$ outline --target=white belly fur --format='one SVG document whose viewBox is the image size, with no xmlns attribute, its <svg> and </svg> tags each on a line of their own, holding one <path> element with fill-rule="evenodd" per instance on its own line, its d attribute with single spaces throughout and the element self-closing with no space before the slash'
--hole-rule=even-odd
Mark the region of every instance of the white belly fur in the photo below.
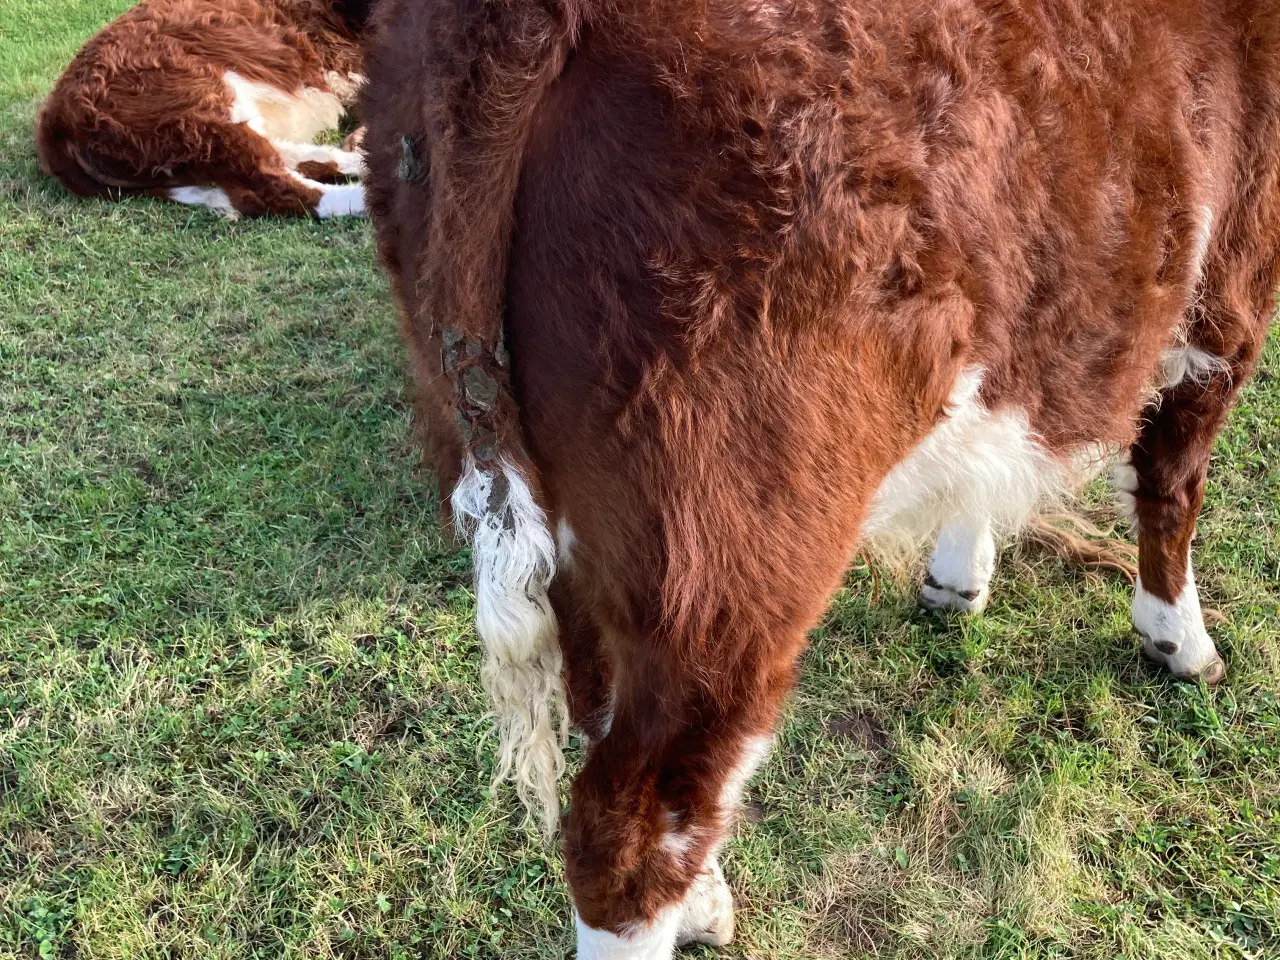
<svg viewBox="0 0 1280 960">
<path fill-rule="evenodd" d="M 337 127 L 345 112 L 342 101 L 335 93 L 311 87 L 303 87 L 294 94 L 270 85 L 250 81 L 230 70 L 223 77 L 233 95 L 231 118 L 232 123 L 245 123 L 254 131 L 274 142 L 309 144 L 321 133 Z"/>
<path fill-rule="evenodd" d="M 1065 494 L 1103 466 L 1106 458 L 1092 450 L 1067 463 L 1051 454 L 1039 443 L 1022 411 L 1014 409 L 992 413 L 978 397 L 984 370 L 976 365 L 964 370 L 957 379 L 946 404 L 947 415 L 904 460 L 898 463 L 878 487 L 863 525 L 863 542 L 875 553 L 895 560 L 919 550 L 933 533 L 948 521 L 959 520 L 978 526 L 988 523 L 997 535 L 1010 535 L 1025 523 L 1042 504 Z"/>
</svg>

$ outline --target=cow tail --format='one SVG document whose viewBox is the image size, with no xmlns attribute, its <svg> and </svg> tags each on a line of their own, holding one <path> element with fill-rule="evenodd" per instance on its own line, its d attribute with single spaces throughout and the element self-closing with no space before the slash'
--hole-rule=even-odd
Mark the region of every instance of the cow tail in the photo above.
<svg viewBox="0 0 1280 960">
<path fill-rule="evenodd" d="M 476 628 L 486 650 L 481 679 L 490 700 L 498 737 L 498 753 L 492 786 L 512 778 L 519 796 L 531 814 L 540 814 L 547 837 L 553 836 L 559 819 L 558 782 L 564 771 L 563 746 L 568 733 L 557 623 L 548 598 L 548 588 L 555 573 L 555 544 L 525 470 L 511 460 L 482 461 L 470 455 L 451 499 L 458 528 L 471 540 L 477 608 Z"/>
<path fill-rule="evenodd" d="M 41 112 L 37 123 L 36 138 L 37 153 L 42 170 L 59 181 L 69 192 L 77 196 L 110 199 L 126 195 L 135 195 L 149 192 L 150 188 L 143 184 L 111 177 L 95 169 L 79 147 L 73 130 L 61 114 L 54 98 Z"/>
<path fill-rule="evenodd" d="M 577 15 L 561 0 L 486 0 L 477 4 L 437 3 L 430 35 L 433 93 L 421 158 L 416 143 L 406 137 L 400 178 L 429 178 L 430 212 L 427 255 L 419 266 L 420 309 L 409 325 L 420 343 L 443 343 L 443 369 L 452 382 L 455 419 L 465 452 L 460 479 L 451 495 L 455 521 L 472 548 L 477 609 L 476 629 L 486 651 L 482 677 L 496 723 L 499 747 L 493 785 L 511 779 L 530 814 L 540 815 L 549 839 L 559 822 L 559 790 L 568 724 L 559 633 L 547 592 L 556 571 L 556 549 L 543 504 L 538 474 L 524 448 L 503 337 L 505 289 L 516 190 L 526 143 L 543 96 L 562 70 L 577 28 Z"/>
<path fill-rule="evenodd" d="M 37 125 L 36 138 L 37 152 L 42 170 L 59 181 L 70 192 L 79 196 L 93 197 L 106 195 L 106 187 L 92 176 L 80 162 L 71 134 L 56 109 L 51 104 L 41 112 Z"/>
</svg>

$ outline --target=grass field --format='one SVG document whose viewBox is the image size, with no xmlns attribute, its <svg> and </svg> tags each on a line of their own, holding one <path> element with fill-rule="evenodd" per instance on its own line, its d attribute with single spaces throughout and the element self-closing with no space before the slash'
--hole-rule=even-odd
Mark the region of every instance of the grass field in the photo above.
<svg viewBox="0 0 1280 960">
<path fill-rule="evenodd" d="M 71 200 L 37 173 L 30 137 L 37 104 L 77 45 L 128 0 L 0 0 L 0 956 L 25 958 L 566 957 L 572 947 L 562 869 L 523 826 L 512 794 L 490 796 L 467 559 L 443 544 L 409 436 L 392 309 L 363 223 L 224 222 L 202 212 L 144 201 L 115 205 Z M 912 592 L 855 569 L 812 643 L 777 749 L 755 784 L 724 864 L 739 901 L 739 937 L 728 958 L 1221 958 L 1280 957 L 1280 361 L 1275 342 L 1219 445 L 1196 555 L 1206 603 L 1226 616 L 1214 629 L 1232 672 L 1218 691 L 1178 684 L 1144 666 L 1128 622 L 1127 585 L 1076 574 L 1053 561 L 1006 553 L 990 611 L 976 620 L 943 623 L 916 611 Z"/>
</svg>

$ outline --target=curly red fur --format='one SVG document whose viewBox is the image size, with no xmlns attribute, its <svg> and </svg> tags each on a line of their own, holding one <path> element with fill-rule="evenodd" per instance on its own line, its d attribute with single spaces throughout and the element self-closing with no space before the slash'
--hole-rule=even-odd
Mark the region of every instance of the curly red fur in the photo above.
<svg viewBox="0 0 1280 960">
<path fill-rule="evenodd" d="M 596 741 L 574 788 L 565 831 L 567 873 L 585 924 L 625 934 L 677 903 L 725 833 L 724 787 L 775 721 L 805 639 L 857 547 L 864 514 L 884 478 L 948 415 L 947 398 L 962 369 L 982 368 L 980 402 L 989 412 L 1017 411 L 1050 460 L 1065 462 L 1083 450 L 1132 448 L 1143 582 L 1151 594 L 1170 599 L 1180 590 L 1212 440 L 1257 359 L 1272 312 L 1280 248 L 1280 13 L 1271 0 L 1030 0 L 475 0 L 389 0 L 376 15 L 365 103 L 370 202 L 423 397 L 419 407 L 448 488 L 461 455 L 511 458 L 531 475 L 552 523 L 572 526 L 572 555 L 552 586 L 575 719 Z M 1186 342 L 1222 360 L 1206 378 L 1167 386 L 1157 407 L 1148 403 L 1164 350 Z M 478 365 L 498 389 L 490 405 L 472 403 L 462 374 Z M 403 176 L 408 155 L 421 155 L 422 176 Z M 681 856 L 662 842 L 678 828 Z"/>
<path fill-rule="evenodd" d="M 232 95 L 223 77 L 229 72 L 292 94 L 305 87 L 328 91 L 327 74 L 350 75 L 361 71 L 359 36 L 369 3 L 332 4 L 318 0 L 145 0 L 93 36 L 67 67 L 40 113 L 36 138 L 42 166 L 71 192 L 83 196 L 113 197 L 134 194 L 165 196 L 171 187 L 222 185 L 242 213 L 310 214 L 319 198 L 318 192 L 286 174 L 285 164 L 266 138 L 231 119 Z"/>
</svg>

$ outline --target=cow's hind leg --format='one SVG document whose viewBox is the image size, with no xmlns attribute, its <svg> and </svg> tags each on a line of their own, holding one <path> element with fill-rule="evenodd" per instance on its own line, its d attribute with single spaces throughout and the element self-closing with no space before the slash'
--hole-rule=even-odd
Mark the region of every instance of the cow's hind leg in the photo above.
<svg viewBox="0 0 1280 960">
<path fill-rule="evenodd" d="M 733 821 L 745 785 L 768 755 L 782 702 L 793 683 L 796 656 L 835 579 L 809 564 L 807 582 L 761 590 L 741 581 L 734 601 L 724 590 L 724 576 L 709 576 L 694 594 L 718 599 L 689 622 L 670 617 L 646 617 L 627 628 L 616 622 L 601 631 L 609 656 L 607 722 L 594 725 L 593 745 L 584 768 L 573 785 L 571 810 L 565 821 L 566 866 L 577 913 L 579 960 L 664 960 L 685 943 L 726 944 L 733 935 L 733 899 L 715 858 Z M 594 551 L 585 544 L 569 569 L 577 585 Z M 838 571 L 845 553 L 832 545 L 828 567 Z M 596 694 L 583 713 L 593 715 L 602 698 Z"/>
<path fill-rule="evenodd" d="M 1232 363 L 1197 345 L 1184 345 L 1165 352 L 1166 385 L 1158 406 L 1148 413 L 1137 440 L 1115 471 L 1116 487 L 1136 529 L 1139 546 L 1139 573 L 1132 613 L 1135 630 L 1141 635 L 1145 655 L 1180 679 L 1217 683 L 1226 676 L 1226 667 L 1206 629 L 1201 611 L 1191 559 L 1191 547 L 1203 498 L 1212 445 L 1253 358 L 1245 365 Z"/>
<path fill-rule="evenodd" d="M 270 141 L 288 167 L 311 179 L 318 179 L 308 172 L 321 168 L 332 171 L 344 178 L 361 178 L 365 171 L 362 154 L 342 148 L 327 145 L 299 144 L 286 141 Z"/>
<path fill-rule="evenodd" d="M 227 215 L 315 216 L 322 219 L 338 216 L 361 216 L 364 212 L 364 188 L 358 183 L 328 184 L 309 179 L 290 169 L 269 140 L 241 124 L 211 124 L 200 138 L 212 146 L 212 153 L 205 162 L 185 168 L 181 175 L 189 185 L 172 187 L 168 192 L 169 199 L 182 203 L 203 205 Z"/>
<path fill-rule="evenodd" d="M 301 177 L 323 184 L 344 184 L 349 182 L 351 178 L 344 174 L 336 164 L 326 162 L 304 161 L 293 168 Z"/>
<path fill-rule="evenodd" d="M 791 661 L 784 664 L 743 663 L 733 684 L 717 690 L 678 691 L 681 680 L 631 687 L 619 676 L 614 715 L 608 734 L 594 746 L 583 772 L 574 784 L 572 809 L 566 824 L 566 860 L 577 913 L 578 960 L 665 960 L 679 944 L 698 942 L 723 946 L 733 933 L 732 897 L 715 858 L 746 783 L 768 754 L 778 707 L 791 681 Z M 634 673 L 656 679 L 643 665 Z"/>
<path fill-rule="evenodd" d="M 364 192 L 360 183 L 334 184 L 322 183 L 291 172 L 283 175 L 275 171 L 261 171 L 242 180 L 223 185 L 237 210 L 250 215 L 284 215 L 309 214 L 321 219 L 364 215 Z"/>
</svg>

